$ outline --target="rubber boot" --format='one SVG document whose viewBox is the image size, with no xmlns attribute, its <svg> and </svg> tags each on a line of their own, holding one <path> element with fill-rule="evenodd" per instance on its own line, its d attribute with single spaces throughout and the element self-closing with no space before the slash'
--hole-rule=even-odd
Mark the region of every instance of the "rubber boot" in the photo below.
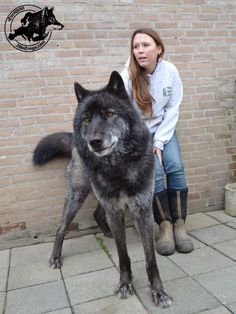
<svg viewBox="0 0 236 314">
<path fill-rule="evenodd" d="M 188 189 L 186 188 L 187 189 L 176 191 L 178 190 L 174 190 L 168 191 L 169 205 L 174 227 L 174 233 L 175 247 L 178 252 L 183 253 L 188 253 L 192 251 L 193 249 L 193 244 L 188 235 L 187 234 L 185 226 L 185 221 L 187 213 L 187 203 Z"/>
<path fill-rule="evenodd" d="M 158 238 L 156 245 L 156 249 L 159 254 L 165 256 L 171 255 L 174 253 L 175 249 L 175 245 L 173 233 L 173 226 L 171 222 L 167 220 L 163 221 L 162 221 L 159 226 L 159 231 L 157 236 Z"/>
<path fill-rule="evenodd" d="M 191 240 L 190 240 L 188 236 L 185 228 L 185 224 L 183 219 L 180 218 L 176 220 L 176 221 L 174 224 L 174 234 L 175 244 L 176 250 L 180 253 L 190 253 L 193 249 L 193 244 Z"/>
<path fill-rule="evenodd" d="M 173 227 L 170 213 L 169 206 L 168 196 L 166 190 L 162 190 L 164 191 L 155 194 L 153 205 L 153 210 L 155 222 L 159 225 L 159 229 L 157 237 L 156 249 L 159 254 L 164 256 L 171 255 L 174 253 L 175 249 L 175 245 L 173 233 Z"/>
</svg>

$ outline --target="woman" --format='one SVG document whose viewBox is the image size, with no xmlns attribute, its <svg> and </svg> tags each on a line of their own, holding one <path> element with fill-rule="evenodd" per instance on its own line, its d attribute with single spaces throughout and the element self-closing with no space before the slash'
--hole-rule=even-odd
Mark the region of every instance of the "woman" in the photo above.
<svg viewBox="0 0 236 314">
<path fill-rule="evenodd" d="M 162 59 L 165 51 L 163 43 L 158 34 L 153 29 L 138 29 L 132 34 L 131 41 L 130 58 L 121 74 L 127 91 L 133 104 L 144 120 L 153 137 L 153 151 L 155 155 L 155 194 L 153 208 L 155 221 L 159 226 L 159 231 L 157 245 L 157 251 L 162 255 L 168 255 L 173 254 L 175 249 L 180 252 L 187 253 L 193 251 L 193 245 L 187 235 L 185 227 L 185 222 L 187 211 L 187 200 L 188 190 L 183 165 L 181 158 L 179 145 L 175 130 L 179 114 L 179 107 L 183 97 L 182 84 L 177 68 L 171 63 Z M 167 189 L 165 188 L 164 179 L 166 174 Z"/>
</svg>

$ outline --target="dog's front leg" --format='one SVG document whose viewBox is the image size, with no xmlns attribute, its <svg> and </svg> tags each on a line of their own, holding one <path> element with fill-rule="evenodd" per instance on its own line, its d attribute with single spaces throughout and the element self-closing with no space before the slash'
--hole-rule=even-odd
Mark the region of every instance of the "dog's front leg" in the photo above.
<svg viewBox="0 0 236 314">
<path fill-rule="evenodd" d="M 62 222 L 59 228 L 58 228 L 54 244 L 53 251 L 51 257 L 49 261 L 49 265 L 53 268 L 61 268 L 62 264 L 61 255 L 64 238 L 68 227 L 81 207 L 90 190 L 86 188 L 82 188 L 78 191 L 70 191 L 70 192 L 67 199 L 65 200 L 64 211 L 63 215 Z"/>
<path fill-rule="evenodd" d="M 125 223 L 125 219 L 123 210 L 116 209 L 112 208 L 112 209 L 107 210 L 108 223 L 112 232 L 116 245 L 119 259 L 120 275 L 120 281 L 115 293 L 119 295 L 121 299 L 127 298 L 127 293 L 133 294 L 132 275 L 130 259 L 128 255 L 126 242 Z"/>
<path fill-rule="evenodd" d="M 146 260 L 146 268 L 149 281 L 151 285 L 152 293 L 153 300 L 156 305 L 159 305 L 165 308 L 170 306 L 172 302 L 172 299 L 164 290 L 157 265 L 153 240 L 153 223 L 152 214 L 149 208 L 147 209 L 139 208 L 141 209 L 136 210 L 136 214 L 135 216 L 140 232 L 144 249 L 145 256 Z"/>
<path fill-rule="evenodd" d="M 76 153 L 73 157 L 68 167 L 66 173 L 66 194 L 62 222 L 59 228 L 58 228 L 51 257 L 49 261 L 49 265 L 53 268 L 61 268 L 62 264 L 61 257 L 62 248 L 65 235 L 68 227 L 81 207 L 90 191 L 91 191 L 91 187 L 90 183 L 85 175 L 84 176 L 83 165 L 80 159 Z"/>
</svg>

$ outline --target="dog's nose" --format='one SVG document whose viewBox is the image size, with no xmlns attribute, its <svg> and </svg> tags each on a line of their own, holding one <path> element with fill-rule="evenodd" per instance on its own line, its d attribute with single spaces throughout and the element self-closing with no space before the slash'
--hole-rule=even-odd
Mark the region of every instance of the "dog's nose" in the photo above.
<svg viewBox="0 0 236 314">
<path fill-rule="evenodd" d="M 98 149 L 101 148 L 103 141 L 101 139 L 97 138 L 90 140 L 90 142 L 89 142 L 92 148 L 93 147 L 94 149 Z"/>
</svg>

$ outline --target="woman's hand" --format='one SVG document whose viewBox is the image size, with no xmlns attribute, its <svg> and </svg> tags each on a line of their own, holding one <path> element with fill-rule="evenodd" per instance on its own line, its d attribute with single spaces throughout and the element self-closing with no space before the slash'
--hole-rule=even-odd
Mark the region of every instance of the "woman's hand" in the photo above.
<svg viewBox="0 0 236 314">
<path fill-rule="evenodd" d="M 160 148 L 154 147 L 153 146 L 153 151 L 157 156 L 159 160 L 161 167 L 162 165 L 162 150 Z"/>
</svg>

